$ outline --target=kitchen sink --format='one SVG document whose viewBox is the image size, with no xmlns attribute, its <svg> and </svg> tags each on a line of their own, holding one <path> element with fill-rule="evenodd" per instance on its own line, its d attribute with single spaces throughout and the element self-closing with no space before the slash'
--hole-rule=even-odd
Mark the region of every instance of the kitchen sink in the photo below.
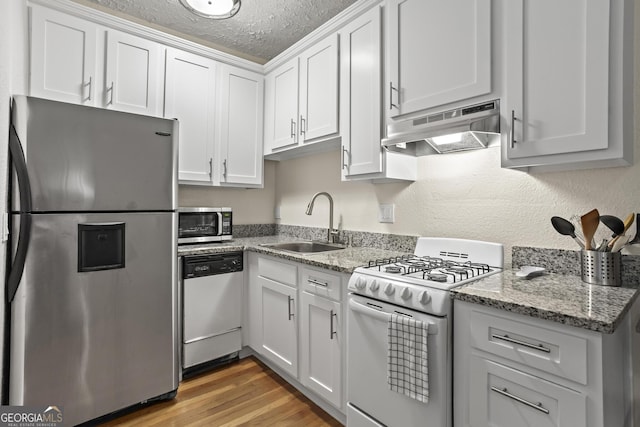
<svg viewBox="0 0 640 427">
<path fill-rule="evenodd" d="M 298 242 L 292 242 L 268 244 L 264 244 L 260 246 L 281 250 L 299 253 L 315 253 L 332 251 L 344 249 L 344 246 L 325 242 L 305 241 Z"/>
</svg>

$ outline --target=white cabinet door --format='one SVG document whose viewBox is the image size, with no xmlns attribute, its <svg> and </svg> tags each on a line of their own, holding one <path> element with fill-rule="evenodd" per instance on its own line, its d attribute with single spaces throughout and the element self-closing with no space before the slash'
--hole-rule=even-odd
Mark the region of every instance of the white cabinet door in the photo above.
<svg viewBox="0 0 640 427">
<path fill-rule="evenodd" d="M 383 151 L 380 143 L 382 132 L 381 89 L 382 79 L 380 66 L 382 58 L 382 9 L 377 6 L 350 23 L 340 31 L 341 54 L 340 67 L 340 101 L 342 157 L 342 180 L 373 179 L 381 182 L 393 180 L 415 180 L 417 176 L 417 158 Z"/>
<path fill-rule="evenodd" d="M 583 394 L 542 379 L 477 356 L 472 354 L 468 373 L 470 377 L 469 400 L 469 417 L 475 427 L 542 427 L 587 426 L 586 398 Z"/>
<path fill-rule="evenodd" d="M 158 116 L 162 114 L 162 83 L 164 79 L 162 56 L 163 50 L 161 45 L 141 38 L 117 31 L 107 30 L 105 96 L 104 105 L 108 108 L 135 113 Z"/>
<path fill-rule="evenodd" d="M 213 158 L 215 102 L 216 62 L 212 60 L 175 49 L 167 48 L 166 56 L 165 103 L 164 118 L 177 118 L 180 124 L 179 129 L 179 178 L 181 182 L 197 184 L 212 184 L 213 170 Z"/>
<path fill-rule="evenodd" d="M 341 114 L 343 161 L 343 174 L 347 176 L 378 173 L 383 171 L 381 140 L 381 71 L 382 51 L 381 47 L 382 27 L 381 8 L 376 7 L 349 24 L 340 31 L 341 45 Z"/>
<path fill-rule="evenodd" d="M 97 26 L 93 23 L 41 7 L 31 7 L 31 16 L 30 95 L 60 101 L 79 104 L 96 105 L 96 40 Z"/>
<path fill-rule="evenodd" d="M 302 306 L 301 321 L 301 381 L 305 386 L 314 391 L 338 408 L 342 408 L 342 349 L 344 340 L 341 304 L 304 291 L 301 297 Z"/>
<path fill-rule="evenodd" d="M 505 3 L 506 39 L 506 92 L 504 109 L 510 129 L 507 145 L 507 157 L 511 159 L 603 149 L 608 147 L 609 73 L 609 19 L 611 2 L 606 0 L 598 1 L 569 0 L 561 2 L 550 0 L 511 0 Z"/>
<path fill-rule="evenodd" d="M 298 92 L 299 76 L 298 57 L 272 71 L 266 78 L 267 92 L 265 107 L 265 154 L 290 146 L 297 144 L 298 120 Z"/>
<path fill-rule="evenodd" d="M 394 117 L 488 93 L 491 89 L 491 0 L 389 0 L 387 4 L 388 14 L 388 34 L 387 83 L 385 91 L 387 117 Z"/>
<path fill-rule="evenodd" d="M 337 33 L 314 45 L 300 56 L 300 114 L 298 130 L 300 139 L 305 142 L 338 133 L 338 37 Z"/>
<path fill-rule="evenodd" d="M 296 289 L 273 280 L 257 277 L 261 285 L 262 345 L 258 351 L 290 375 L 297 378 L 298 372 L 297 312 Z"/>
<path fill-rule="evenodd" d="M 225 185 L 244 185 L 261 186 L 263 175 L 263 103 L 264 79 L 262 75 L 226 65 L 220 65 L 220 94 L 217 112 L 220 118 L 218 143 L 220 148 L 220 184 Z"/>
</svg>

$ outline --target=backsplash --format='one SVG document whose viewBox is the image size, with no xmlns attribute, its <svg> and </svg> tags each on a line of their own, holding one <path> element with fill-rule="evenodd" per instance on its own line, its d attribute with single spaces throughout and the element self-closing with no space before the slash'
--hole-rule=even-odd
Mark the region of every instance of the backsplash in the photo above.
<svg viewBox="0 0 640 427">
<path fill-rule="evenodd" d="M 375 233 L 345 230 L 341 230 L 339 236 L 340 240 L 349 246 L 362 247 L 367 247 L 411 253 L 414 251 L 417 240 L 417 236 L 387 234 L 383 233 Z M 294 237 L 306 240 L 327 240 L 327 228 L 312 227 L 277 224 L 234 224 L 233 229 L 233 234 L 234 238 L 256 237 L 275 235 L 281 235 Z"/>
<path fill-rule="evenodd" d="M 513 246 L 512 251 L 512 266 L 513 270 L 517 270 L 526 265 L 543 267 L 549 272 L 577 276 L 581 276 L 580 257 L 580 251 L 571 250 L 553 249 Z M 622 255 L 622 286 L 627 287 L 640 287 L 640 256 L 636 255 Z"/>
</svg>

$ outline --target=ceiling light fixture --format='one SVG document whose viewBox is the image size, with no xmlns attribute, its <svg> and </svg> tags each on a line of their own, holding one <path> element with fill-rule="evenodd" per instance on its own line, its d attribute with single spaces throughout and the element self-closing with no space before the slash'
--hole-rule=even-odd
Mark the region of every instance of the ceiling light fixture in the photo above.
<svg viewBox="0 0 640 427">
<path fill-rule="evenodd" d="M 199 16 L 211 19 L 226 19 L 232 17 L 239 11 L 241 4 L 241 0 L 179 0 L 184 7 L 193 13 Z"/>
</svg>

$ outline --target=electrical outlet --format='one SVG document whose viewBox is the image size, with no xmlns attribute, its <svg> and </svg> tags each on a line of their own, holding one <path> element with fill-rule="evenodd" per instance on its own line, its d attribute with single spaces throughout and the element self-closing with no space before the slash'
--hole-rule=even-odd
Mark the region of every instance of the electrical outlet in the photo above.
<svg viewBox="0 0 640 427">
<path fill-rule="evenodd" d="M 380 223 L 394 223 L 395 219 L 395 213 L 394 215 L 395 208 L 395 204 L 379 204 L 378 219 Z"/>
<path fill-rule="evenodd" d="M 274 218 L 277 219 L 281 219 L 280 206 L 276 206 L 274 212 Z"/>
</svg>

